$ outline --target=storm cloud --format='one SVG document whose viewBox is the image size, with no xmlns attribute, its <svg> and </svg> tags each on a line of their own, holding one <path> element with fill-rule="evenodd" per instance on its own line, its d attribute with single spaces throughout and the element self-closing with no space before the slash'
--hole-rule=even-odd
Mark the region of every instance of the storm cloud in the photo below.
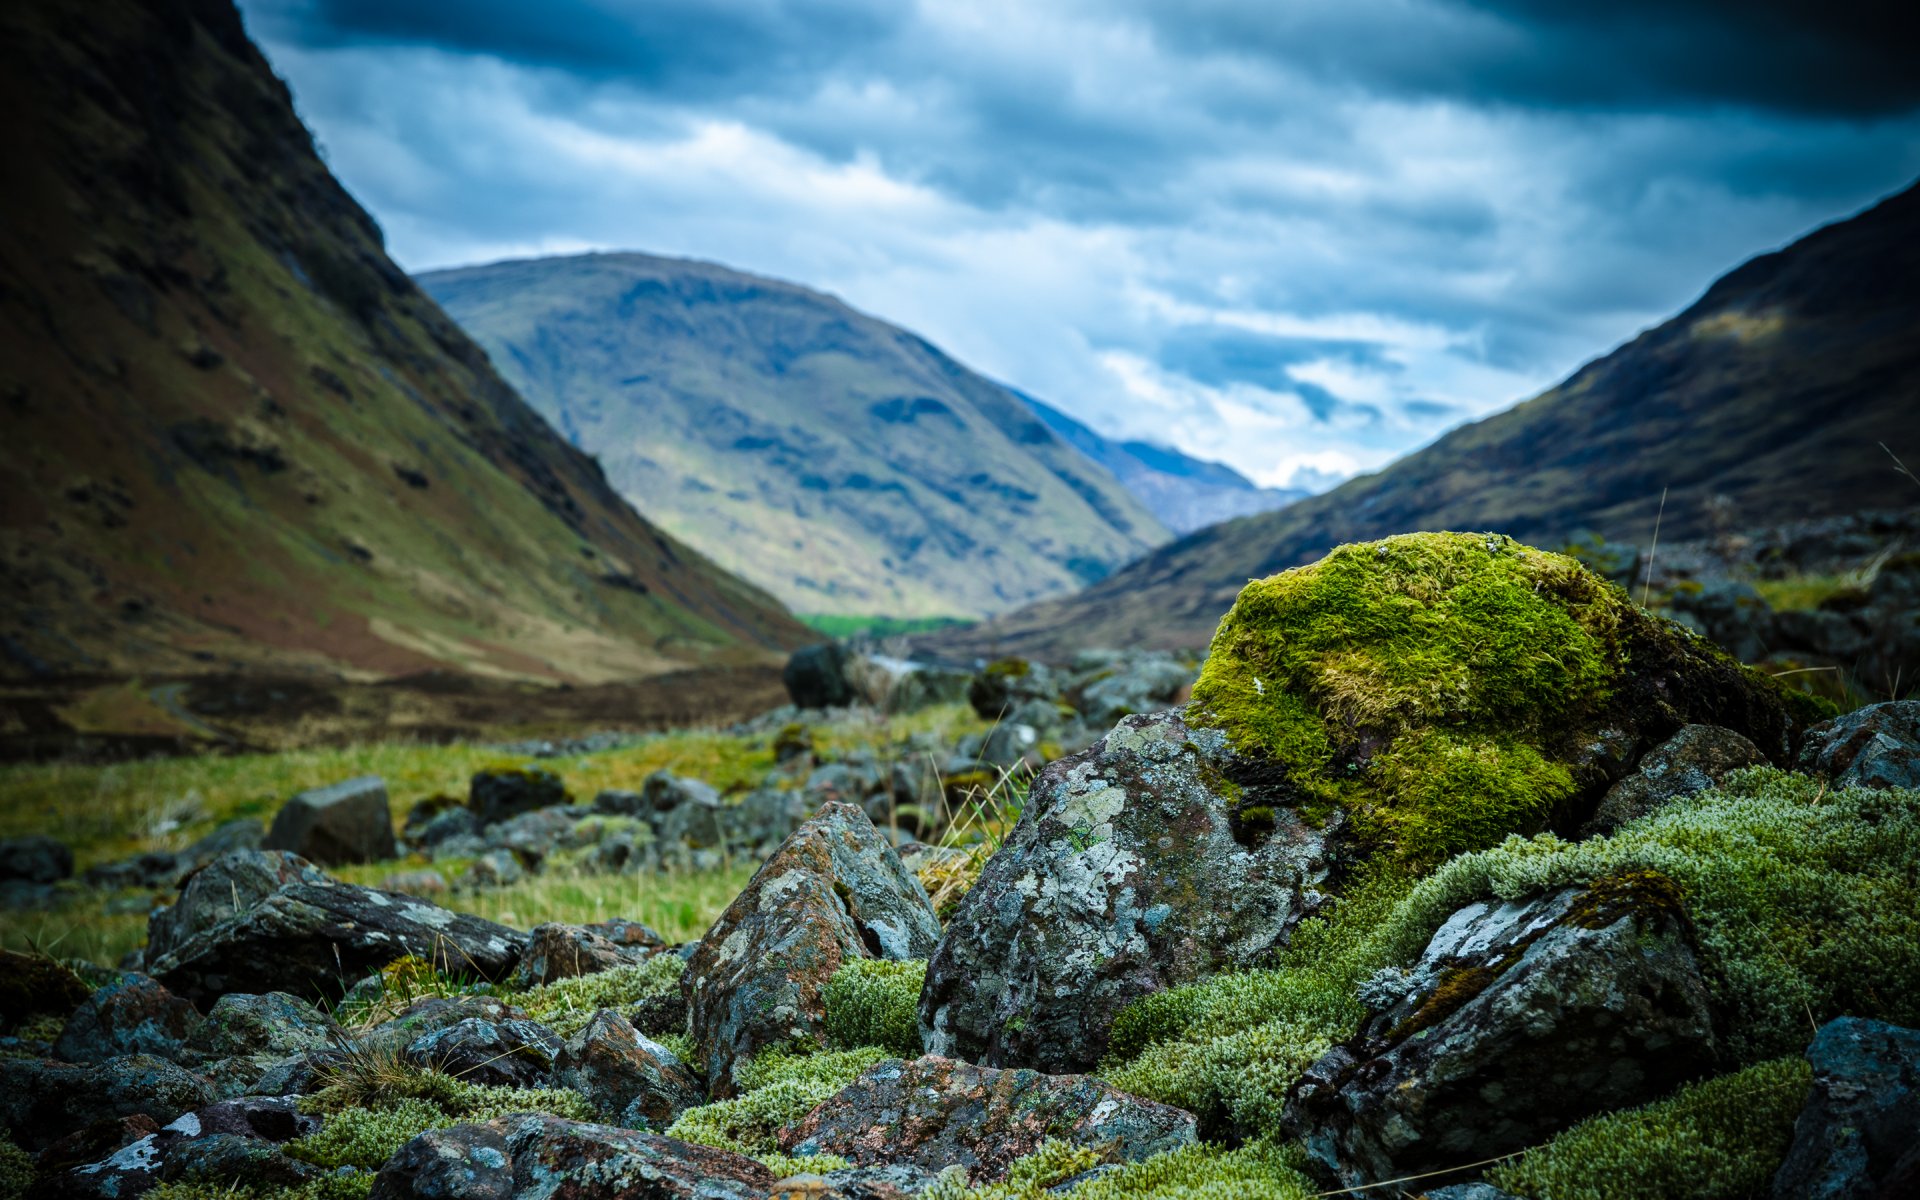
<svg viewBox="0 0 1920 1200">
<path fill-rule="evenodd" d="M 704 258 L 829 290 L 1111 433 L 1159 441 L 1227 461 L 1263 482 L 1312 481 L 1381 464 L 1458 423 L 1511 404 L 1691 300 L 1716 274 L 1920 176 L 1920 47 L 1884 4 L 1693 0 L 1308 0 L 1282 5 L 1234 0 L 911 4 L 888 0 L 485 0 L 454 6 L 415 0 L 242 0 L 243 9 L 342 179 L 385 225 L 394 254 L 410 269 L 583 249 L 636 249 Z"/>
</svg>

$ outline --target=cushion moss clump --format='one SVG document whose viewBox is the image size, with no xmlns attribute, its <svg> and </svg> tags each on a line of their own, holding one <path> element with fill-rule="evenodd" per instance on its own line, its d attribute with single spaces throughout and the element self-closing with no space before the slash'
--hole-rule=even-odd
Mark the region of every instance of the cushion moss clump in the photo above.
<svg viewBox="0 0 1920 1200">
<path fill-rule="evenodd" d="M 917 1011 L 928 963 L 924 960 L 892 961 L 877 959 L 853 959 L 845 963 L 830 979 L 823 992 L 824 1013 L 823 1026 L 831 1044 L 841 1048 L 877 1046 L 900 1058 L 918 1057 L 921 1049 Z"/>
<path fill-rule="evenodd" d="M 412 1095 L 396 1096 L 368 1104 L 346 1105 L 341 1095 L 324 1089 L 302 1101 L 302 1110 L 324 1114 L 323 1126 L 314 1133 L 286 1144 L 287 1155 L 331 1170 L 346 1166 L 375 1172 L 414 1137 L 429 1130 L 492 1119 L 513 1113 L 540 1112 L 585 1122 L 595 1119 L 594 1109 L 580 1093 L 565 1089 L 528 1089 L 467 1083 L 432 1071 L 419 1071 Z"/>
<path fill-rule="evenodd" d="M 161 1184 L 143 1194 L 146 1200 L 364 1200 L 370 1194 L 375 1178 L 373 1171 L 331 1174 L 290 1188 L 278 1185 L 250 1185 L 242 1181 L 190 1179 Z"/>
<path fill-rule="evenodd" d="M 688 1110 L 667 1130 L 667 1136 L 755 1157 L 778 1153 L 777 1135 L 782 1128 L 805 1117 L 819 1103 L 846 1087 L 865 1070 L 890 1056 L 882 1048 L 872 1046 L 834 1052 L 795 1054 L 776 1046 L 757 1055 L 738 1073 L 742 1095 Z"/>
<path fill-rule="evenodd" d="M 25 1195 L 35 1182 L 37 1175 L 33 1155 L 17 1146 L 4 1132 L 0 1132 L 0 1200 L 14 1200 Z"/>
<path fill-rule="evenodd" d="M 1680 628 L 1636 609 L 1623 591 L 1565 556 L 1542 552 L 1494 534 L 1423 533 L 1340 547 L 1319 562 L 1248 584 L 1217 630 L 1188 708 L 1188 723 L 1222 730 L 1236 750 L 1257 762 L 1279 765 L 1305 809 L 1344 808 L 1369 847 L 1407 865 L 1426 869 L 1460 852 L 1484 848 L 1509 833 L 1538 831 L 1584 786 L 1573 768 L 1593 733 L 1611 723 L 1634 723 L 1651 703 L 1630 686 L 1638 673 L 1678 671 L 1694 684 L 1661 721 L 1676 727 L 1689 718 L 1768 727 L 1743 729 L 1764 746 L 1780 741 L 1792 704 L 1785 690 Z"/>
<path fill-rule="evenodd" d="M 970 1187 L 963 1171 L 949 1168 L 922 1195 L 922 1200 L 1053 1200 L 1056 1196 L 1080 1200 L 1310 1200 L 1317 1192 L 1300 1170 L 1304 1158 L 1296 1146 L 1281 1147 L 1263 1138 L 1230 1150 L 1201 1142 L 1124 1165 L 1063 1190 L 1053 1190 L 1072 1176 L 1057 1173 L 1085 1157 L 1068 1146 L 1046 1144 L 1015 1167 L 1021 1174 L 996 1183 Z"/>
<path fill-rule="evenodd" d="M 602 972 L 558 980 L 514 994 L 508 998 L 531 1019 L 545 1025 L 566 1039 L 585 1027 L 600 1008 L 623 1009 L 650 998 L 668 994 L 677 989 L 687 964 L 678 954 L 660 953 L 639 963 L 627 964 Z"/>
<path fill-rule="evenodd" d="M 1013 1161 L 1002 1180 L 976 1187 L 970 1184 L 965 1168 L 955 1166 L 942 1171 L 931 1186 L 921 1193 L 921 1200 L 1023 1200 L 1046 1195 L 1050 1189 L 1105 1162 L 1105 1156 L 1098 1150 L 1060 1139 L 1047 1138 L 1031 1152 Z"/>
<path fill-rule="evenodd" d="M 1811 1068 L 1802 1058 L 1791 1056 L 1760 1063 L 1733 1074 L 1687 1086 L 1670 1098 L 1640 1108 L 1596 1116 L 1559 1134 L 1551 1141 L 1487 1171 L 1487 1180 L 1505 1191 L 1534 1200 L 1637 1200 L 1656 1196 L 1674 1200 L 1726 1200 L 1763 1194 L 1786 1155 L 1811 1082 Z"/>
</svg>

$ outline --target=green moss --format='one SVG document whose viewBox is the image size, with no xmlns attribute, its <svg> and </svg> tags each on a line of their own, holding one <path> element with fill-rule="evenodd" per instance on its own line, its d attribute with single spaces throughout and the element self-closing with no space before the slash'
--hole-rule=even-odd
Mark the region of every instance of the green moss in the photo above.
<svg viewBox="0 0 1920 1200">
<path fill-rule="evenodd" d="M 1024 658 L 1010 657 L 997 660 L 988 664 L 984 671 L 986 675 L 1001 678 L 1023 678 L 1031 673 L 1031 664 Z"/>
<path fill-rule="evenodd" d="M 851 1165 L 845 1158 L 834 1155 L 821 1155 L 794 1157 L 776 1152 L 753 1156 L 777 1177 L 784 1179 L 795 1175 L 812 1174 L 822 1174 L 843 1169 Z"/>
<path fill-rule="evenodd" d="M 869 1067 L 889 1056 L 877 1046 L 834 1052 L 796 1055 L 777 1048 L 759 1053 L 738 1073 L 743 1093 L 737 1097 L 688 1110 L 667 1130 L 667 1136 L 751 1156 L 778 1154 L 777 1135 L 780 1129 L 801 1119 L 819 1103 L 844 1088 Z"/>
<path fill-rule="evenodd" d="M 457 1124 L 484 1121 L 512 1113 L 541 1112 L 577 1120 L 595 1120 L 594 1108 L 579 1093 L 564 1089 L 527 1089 L 469 1084 L 434 1072 L 419 1072 L 423 1079 L 413 1095 L 345 1108 L 328 1102 L 325 1091 L 302 1102 L 303 1110 L 325 1113 L 320 1131 L 287 1144 L 287 1155 L 330 1169 L 347 1166 L 376 1171 L 405 1144 L 420 1133 Z"/>
<path fill-rule="evenodd" d="M 512 1002 L 525 1010 L 529 1017 L 568 1037 L 582 1029 L 600 1008 L 625 1008 L 649 998 L 670 993 L 677 988 L 686 963 L 677 954 L 658 954 L 640 963 L 620 966 L 604 972 L 558 980 L 511 996 Z"/>
<path fill-rule="evenodd" d="M 249 1186 L 237 1180 L 225 1181 L 193 1179 L 161 1184 L 144 1194 L 147 1200 L 364 1200 L 370 1194 L 375 1177 L 375 1172 L 358 1171 L 344 1174 L 333 1174 L 293 1188 Z"/>
<path fill-rule="evenodd" d="M 1060 1195 L 1078 1200 L 1310 1200 L 1316 1191 L 1301 1173 L 1301 1157 L 1295 1148 L 1280 1148 L 1263 1138 L 1229 1151 L 1203 1142 L 1125 1165 L 1063 1191 L 1051 1190 L 1073 1175 L 1064 1172 L 1087 1161 L 1088 1152 L 1057 1142 L 1045 1143 L 1031 1155 L 1015 1163 L 1005 1181 L 970 1188 L 963 1168 L 948 1168 L 922 1195 L 922 1200 L 1049 1200 Z"/>
<path fill-rule="evenodd" d="M 37 1178 L 33 1156 L 19 1147 L 4 1133 L 0 1133 L 0 1200 L 17 1200 L 25 1196 Z"/>
<path fill-rule="evenodd" d="M 842 1048 L 877 1046 L 896 1056 L 907 1058 L 916 1057 L 921 1051 L 917 1009 L 928 963 L 922 960 L 900 962 L 861 959 L 848 961 L 832 976 L 824 990 L 824 1029 L 831 1043 Z"/>
<path fill-rule="evenodd" d="M 1795 1118 L 1803 1106 L 1811 1079 L 1810 1067 L 1796 1056 L 1760 1063 L 1737 1073 L 1683 1088 L 1673 1097 L 1644 1107 L 1592 1118 L 1558 1135 L 1551 1142 L 1487 1171 L 1488 1181 L 1507 1191 L 1537 1200 L 1637 1200 L 1656 1196 L 1672 1200 L 1728 1200 L 1765 1193 L 1791 1142 Z"/>
</svg>

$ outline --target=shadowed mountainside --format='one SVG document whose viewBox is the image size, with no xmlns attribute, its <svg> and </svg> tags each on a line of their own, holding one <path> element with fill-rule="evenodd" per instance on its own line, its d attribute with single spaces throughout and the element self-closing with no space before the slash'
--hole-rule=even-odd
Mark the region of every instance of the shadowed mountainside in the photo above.
<svg viewBox="0 0 1920 1200">
<path fill-rule="evenodd" d="M 1087 646 L 1201 647 L 1246 581 L 1318 559 L 1336 545 L 1415 530 L 1492 530 L 1543 546 L 1587 530 L 1644 546 L 1660 516 L 1662 538 L 1692 538 L 1712 531 L 1716 497 L 1721 520 L 1737 527 L 1913 504 L 1917 490 L 1880 445 L 1920 468 L 1920 189 L 1909 189 L 1852 218 L 1821 228 L 1778 252 L 1758 256 L 1717 281 L 1690 308 L 1582 368 L 1561 384 L 1513 409 L 1461 428 L 1381 471 L 1280 510 L 1206 528 L 1160 549 L 1079 594 L 1023 609 L 983 626 L 916 638 L 923 651 L 954 657 L 1014 653 L 1053 659 Z"/>
<path fill-rule="evenodd" d="M 0 450 L 0 670 L 10 674 L 327 670 L 374 678 L 438 667 L 535 681 L 628 679 L 704 662 L 760 660 L 809 636 L 778 604 L 637 517 L 588 458 L 555 434 L 490 368 L 483 353 L 385 256 L 379 229 L 332 177 L 229 0 L 108 0 L 83 7 L 33 0 L 0 13 L 0 96 L 9 115 L 0 142 L 0 404 L 8 431 Z"/>
</svg>

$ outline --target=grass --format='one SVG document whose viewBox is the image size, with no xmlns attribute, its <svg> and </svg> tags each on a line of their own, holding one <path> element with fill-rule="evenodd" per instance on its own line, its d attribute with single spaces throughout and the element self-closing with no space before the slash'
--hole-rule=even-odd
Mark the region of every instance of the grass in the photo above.
<svg viewBox="0 0 1920 1200">
<path fill-rule="evenodd" d="M 906 618 L 874 615 L 870 616 L 842 614 L 812 614 L 799 616 L 802 623 L 828 637 L 843 638 L 859 635 L 883 638 L 972 625 L 973 620 L 957 617 L 934 617 Z"/>
</svg>

